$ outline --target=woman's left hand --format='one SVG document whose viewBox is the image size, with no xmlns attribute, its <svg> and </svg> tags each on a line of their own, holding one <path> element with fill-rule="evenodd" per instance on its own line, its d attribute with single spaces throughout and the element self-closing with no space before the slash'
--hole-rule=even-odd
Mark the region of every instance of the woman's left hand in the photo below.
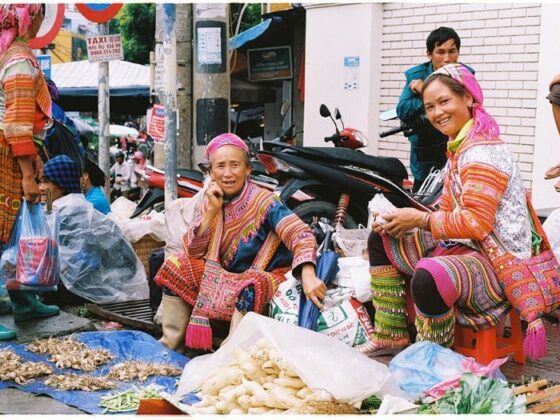
<svg viewBox="0 0 560 420">
<path fill-rule="evenodd" d="M 397 238 L 401 238 L 410 230 L 414 228 L 424 228 L 424 225 L 426 213 L 413 208 L 400 208 L 393 212 L 383 215 L 383 219 L 387 222 L 384 224 L 376 226 L 378 233 L 387 233 Z"/>
<path fill-rule="evenodd" d="M 315 267 L 311 264 L 307 264 L 303 266 L 301 275 L 302 279 L 303 290 L 307 298 L 310 299 L 321 311 L 323 308 L 322 300 L 325 298 L 327 292 L 327 288 L 323 281 L 322 281 L 316 276 Z"/>
</svg>

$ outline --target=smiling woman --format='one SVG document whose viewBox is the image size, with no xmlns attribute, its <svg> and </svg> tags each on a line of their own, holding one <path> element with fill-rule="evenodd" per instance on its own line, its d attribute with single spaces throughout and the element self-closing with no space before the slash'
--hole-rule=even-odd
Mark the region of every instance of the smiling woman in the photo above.
<svg viewBox="0 0 560 420">
<path fill-rule="evenodd" d="M 490 235 L 496 236 L 507 251 L 518 258 L 528 258 L 531 254 L 531 232 L 522 177 L 511 152 L 499 137 L 499 127 L 493 118 L 484 110 L 482 90 L 474 76 L 467 68 L 459 64 L 450 64 L 439 69 L 426 79 L 423 89 L 423 99 L 429 120 L 436 128 L 448 136 L 448 162 L 445 173 L 444 186 L 438 210 L 431 213 L 424 213 L 412 208 L 403 208 L 382 217 L 388 222 L 382 225 L 374 224 L 368 243 L 372 288 L 374 292 L 375 320 L 374 343 L 378 347 L 377 354 L 393 353 L 410 343 L 407 328 L 407 282 L 414 305 L 417 341 L 426 340 L 446 346 L 452 346 L 455 322 L 476 330 L 495 326 L 511 308 L 490 261 L 491 249 L 485 240 Z M 407 231 L 415 228 L 415 233 L 408 235 Z"/>
</svg>

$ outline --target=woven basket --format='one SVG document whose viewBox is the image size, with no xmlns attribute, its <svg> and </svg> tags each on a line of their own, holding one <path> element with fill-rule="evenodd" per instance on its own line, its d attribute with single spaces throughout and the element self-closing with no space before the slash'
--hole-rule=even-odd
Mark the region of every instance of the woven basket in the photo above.
<svg viewBox="0 0 560 420">
<path fill-rule="evenodd" d="M 151 251 L 155 249 L 160 248 L 165 246 L 165 241 L 160 241 L 154 238 L 150 235 L 145 235 L 137 241 L 132 244 L 133 248 L 143 265 L 147 274 L 149 273 L 149 265 L 148 258 Z"/>
</svg>

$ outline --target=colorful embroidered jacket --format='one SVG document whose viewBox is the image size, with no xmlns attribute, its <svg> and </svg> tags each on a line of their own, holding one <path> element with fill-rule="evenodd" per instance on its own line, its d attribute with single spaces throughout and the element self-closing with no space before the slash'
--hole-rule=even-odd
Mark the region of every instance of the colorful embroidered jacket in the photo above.
<svg viewBox="0 0 560 420">
<path fill-rule="evenodd" d="M 524 186 L 520 171 L 515 162 L 513 155 L 504 142 L 498 139 L 490 140 L 474 140 L 465 138 L 454 153 L 450 152 L 445 174 L 443 191 L 439 204 L 439 211 L 433 213 L 430 219 L 430 229 L 436 239 L 453 239 L 483 240 L 492 230 L 511 254 L 521 258 L 528 258 L 531 254 L 531 233 Z M 467 135 L 463 129 L 458 137 Z M 458 204 L 454 197 L 460 198 Z"/>
<path fill-rule="evenodd" d="M 223 268 L 234 273 L 240 273 L 250 268 L 257 254 L 261 249 L 269 232 L 274 231 L 282 242 L 266 269 L 267 272 L 280 267 L 288 267 L 297 268 L 301 263 L 309 262 L 316 264 L 316 243 L 315 238 L 309 227 L 304 222 L 282 203 L 277 196 L 249 181 L 239 196 L 224 206 L 224 230 L 220 248 L 220 261 Z M 186 253 L 190 257 L 201 258 L 205 256 L 209 242 L 211 228 L 201 234 L 197 231 L 202 219 L 202 212 L 198 209 L 195 221 L 184 236 L 183 241 Z"/>
<path fill-rule="evenodd" d="M 51 99 L 42 73 L 30 48 L 23 43 L 15 41 L 0 58 L 0 129 L 11 148 L 14 157 L 27 156 L 36 154 L 33 137 L 44 138 L 44 129 L 51 125 Z"/>
</svg>

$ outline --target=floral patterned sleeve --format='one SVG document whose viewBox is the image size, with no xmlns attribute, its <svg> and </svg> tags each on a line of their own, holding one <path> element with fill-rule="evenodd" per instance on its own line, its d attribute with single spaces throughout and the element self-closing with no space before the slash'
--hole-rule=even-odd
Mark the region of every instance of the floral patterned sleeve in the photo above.
<svg viewBox="0 0 560 420">
<path fill-rule="evenodd" d="M 296 268 L 302 264 L 308 262 L 314 264 L 316 263 L 317 244 L 314 235 L 308 225 L 279 201 L 275 201 L 269 212 L 268 218 L 275 231 L 285 245 L 293 254 L 292 269 Z"/>
<path fill-rule="evenodd" d="M 183 238 L 183 245 L 186 255 L 193 258 L 202 258 L 206 253 L 208 247 L 210 235 L 209 235 L 211 228 L 209 228 L 203 233 L 198 232 L 202 220 L 202 216 L 206 205 L 204 205 L 202 209 L 199 206 L 196 213 L 193 224 L 189 227 Z"/>
<path fill-rule="evenodd" d="M 457 210 L 453 211 L 448 208 L 441 211 L 434 212 L 430 218 L 430 229 L 435 239 L 464 239 L 483 240 L 493 230 L 497 209 L 508 184 L 509 175 L 486 163 L 478 163 L 472 162 L 460 169 L 459 175 L 462 187 Z M 451 193 L 449 185 L 443 193 L 447 196 L 442 198 L 442 203 L 446 207 L 450 206 Z"/>
</svg>

